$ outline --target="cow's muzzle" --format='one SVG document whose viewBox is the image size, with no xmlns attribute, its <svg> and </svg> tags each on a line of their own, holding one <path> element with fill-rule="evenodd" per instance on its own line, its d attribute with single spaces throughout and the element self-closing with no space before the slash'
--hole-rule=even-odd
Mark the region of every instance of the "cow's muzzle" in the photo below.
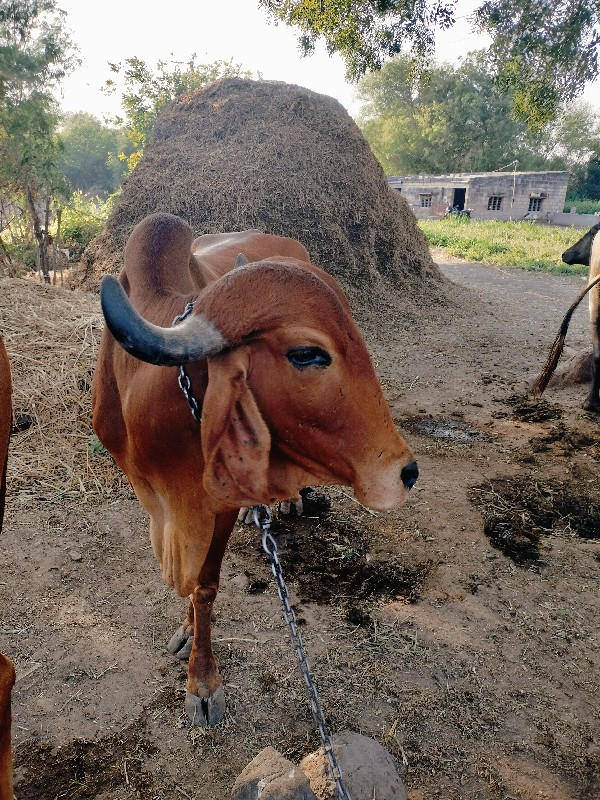
<svg viewBox="0 0 600 800">
<path fill-rule="evenodd" d="M 417 481 L 419 474 L 418 466 L 416 461 L 413 461 L 401 470 L 401 479 L 403 484 L 407 491 L 410 491 Z"/>
</svg>

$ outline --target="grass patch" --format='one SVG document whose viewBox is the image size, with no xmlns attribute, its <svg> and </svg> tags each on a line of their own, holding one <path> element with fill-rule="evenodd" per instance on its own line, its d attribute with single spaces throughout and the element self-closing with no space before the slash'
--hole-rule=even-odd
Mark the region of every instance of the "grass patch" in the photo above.
<svg viewBox="0 0 600 800">
<path fill-rule="evenodd" d="M 450 255 L 470 261 L 480 262 L 505 267 L 517 267 L 523 269 L 568 274 L 587 274 L 588 268 L 582 265 L 565 265 L 561 259 L 561 254 L 585 233 L 582 229 L 533 224 L 529 222 L 486 221 L 450 218 L 436 220 L 420 220 L 418 224 L 423 231 L 431 247 L 441 247 Z"/>
</svg>

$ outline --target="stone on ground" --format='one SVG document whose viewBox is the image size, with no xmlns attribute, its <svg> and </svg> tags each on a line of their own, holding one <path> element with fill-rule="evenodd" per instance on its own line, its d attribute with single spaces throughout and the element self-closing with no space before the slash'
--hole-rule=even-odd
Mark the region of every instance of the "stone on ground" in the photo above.
<svg viewBox="0 0 600 800">
<path fill-rule="evenodd" d="M 591 382 L 592 372 L 593 351 L 589 349 L 582 352 L 577 353 L 564 361 L 557 369 L 549 382 L 549 386 L 557 388 L 562 388 L 583 383 Z"/>
<path fill-rule="evenodd" d="M 278 800 L 316 800 L 315 796 L 310 787 L 308 779 L 301 770 L 272 747 L 267 747 L 258 754 L 245 768 L 236 780 L 232 792 L 232 800 Z"/>
<path fill-rule="evenodd" d="M 368 737 L 346 731 L 332 737 L 335 756 L 341 771 L 343 783 L 352 800 L 406 800 L 407 796 L 404 784 L 397 772 L 394 759 L 379 743 Z M 339 800 L 334 784 L 325 771 L 325 755 L 320 749 L 302 759 L 300 767 L 310 781 L 310 785 L 318 800 Z"/>
</svg>

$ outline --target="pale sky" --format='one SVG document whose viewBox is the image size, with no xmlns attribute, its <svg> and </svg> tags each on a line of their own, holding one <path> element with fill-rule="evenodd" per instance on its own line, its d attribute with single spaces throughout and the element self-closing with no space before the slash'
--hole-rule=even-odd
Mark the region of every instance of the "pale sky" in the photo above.
<svg viewBox="0 0 600 800">
<path fill-rule="evenodd" d="M 107 62 L 120 62 L 135 55 L 154 68 L 158 60 L 187 62 L 195 52 L 197 64 L 232 59 L 245 69 L 261 73 L 263 78 L 297 84 L 337 98 L 353 116 L 359 110 L 353 87 L 345 81 L 343 63 L 339 57 L 329 57 L 322 45 L 312 58 L 299 55 L 296 31 L 282 24 L 274 25 L 258 5 L 258 0 L 142 0 L 103 0 L 99 2 L 84 0 L 58 0 L 57 5 L 68 13 L 67 23 L 83 64 L 63 82 L 60 104 L 64 111 L 86 111 L 101 118 L 118 113 L 120 92 L 109 98 L 100 91 L 104 82 L 112 76 Z M 455 63 L 469 51 L 486 45 L 486 39 L 473 34 L 466 17 L 479 3 L 474 0 L 457 0 L 457 22 L 453 28 L 438 37 L 437 60 Z M 584 98 L 600 109 L 600 81 L 586 90 Z"/>
</svg>

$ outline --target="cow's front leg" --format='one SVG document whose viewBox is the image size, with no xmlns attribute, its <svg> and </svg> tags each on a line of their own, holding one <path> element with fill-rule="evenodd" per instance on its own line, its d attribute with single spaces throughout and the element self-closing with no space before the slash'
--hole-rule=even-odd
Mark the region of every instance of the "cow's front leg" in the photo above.
<svg viewBox="0 0 600 800">
<path fill-rule="evenodd" d="M 188 665 L 188 674 L 185 706 L 188 717 L 193 725 L 200 726 L 216 725 L 222 718 L 225 710 L 225 698 L 217 662 L 212 650 L 211 637 L 211 619 L 214 602 L 217 594 L 217 588 L 198 585 L 194 591 L 191 601 L 194 609 L 194 635 Z"/>
<path fill-rule="evenodd" d="M 191 596 L 190 608 L 188 612 L 188 621 L 193 617 L 193 638 L 189 656 L 185 706 L 188 717 L 193 725 L 202 726 L 216 725 L 222 718 L 225 710 L 225 697 L 217 662 L 212 649 L 211 634 L 211 617 L 218 590 L 221 565 L 227 543 L 237 517 L 237 510 L 216 516 L 211 545 L 199 575 L 197 584 Z"/>
</svg>

